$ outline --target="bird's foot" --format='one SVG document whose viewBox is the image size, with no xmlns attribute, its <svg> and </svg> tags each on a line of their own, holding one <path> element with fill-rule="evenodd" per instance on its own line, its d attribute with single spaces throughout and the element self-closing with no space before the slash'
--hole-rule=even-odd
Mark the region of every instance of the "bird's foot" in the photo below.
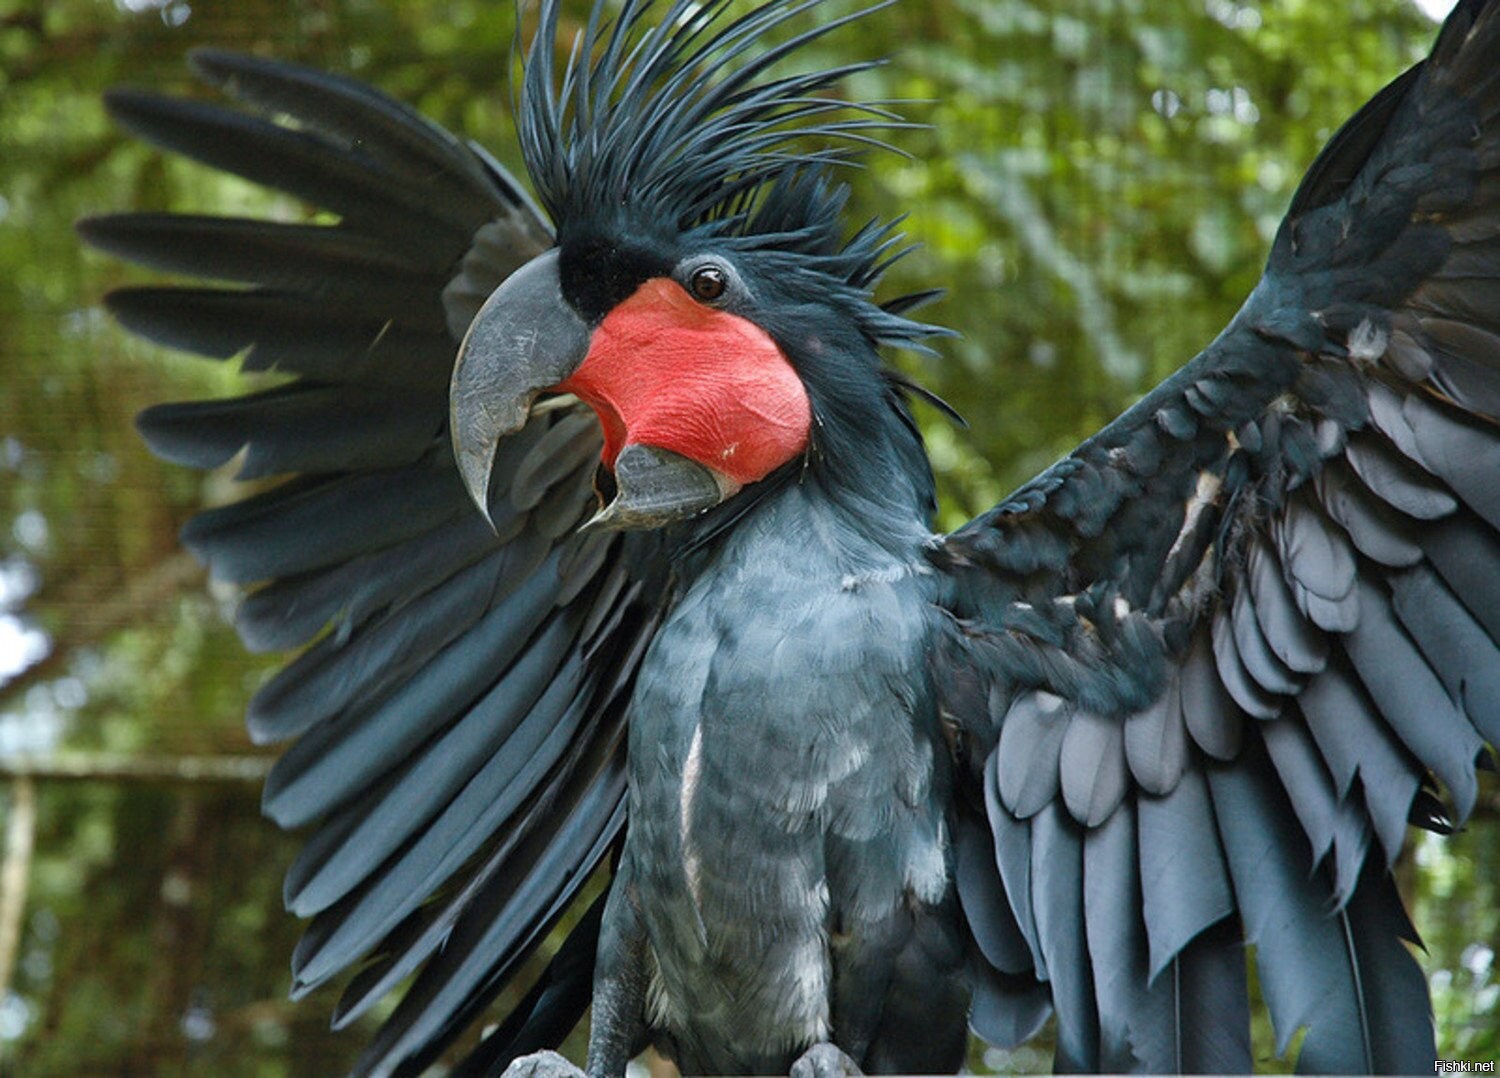
<svg viewBox="0 0 1500 1078">
<path fill-rule="evenodd" d="M 546 1050 L 518 1058 L 511 1062 L 504 1073 L 504 1078 L 585 1078 L 585 1072 L 555 1051 Z"/>
<path fill-rule="evenodd" d="M 824 1042 L 811 1047 L 793 1063 L 790 1069 L 790 1078 L 848 1078 L 862 1075 L 862 1071 L 852 1058 L 832 1043 Z"/>
</svg>

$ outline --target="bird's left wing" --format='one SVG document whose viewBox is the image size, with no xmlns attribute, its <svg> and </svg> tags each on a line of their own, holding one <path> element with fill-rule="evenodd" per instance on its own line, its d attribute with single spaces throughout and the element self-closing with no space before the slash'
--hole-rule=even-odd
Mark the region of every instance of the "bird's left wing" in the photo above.
<svg viewBox="0 0 1500 1078">
<path fill-rule="evenodd" d="M 1500 741 L 1500 146 L 1500 5 L 1469 1 L 1451 15 L 1429 60 L 1393 83 L 1340 132 L 1310 170 L 1276 239 L 1262 283 L 1216 342 L 1098 435 L 996 508 L 933 545 L 949 618 L 933 663 L 968 780 L 956 843 L 960 896 L 979 949 L 974 1027 L 995 1042 L 1020 1040 L 1056 1009 L 1060 1069 L 1250 1070 L 1245 944 L 1251 944 L 1281 1051 L 1302 1027 L 1301 1070 L 1419 1072 L 1433 1065 L 1432 1027 L 1423 977 L 1403 942 L 1415 939 L 1389 876 L 1408 822 L 1441 829 L 1473 808 L 1485 741 Z"/>
<path fill-rule="evenodd" d="M 335 1023 L 349 1022 L 421 969 L 364 1059 L 365 1067 L 420 1066 L 475 1017 L 566 908 L 623 827 L 623 700 L 661 600 L 648 536 L 579 535 L 601 442 L 596 419 L 579 404 L 539 412 L 498 450 L 490 493 L 493 529 L 471 505 L 448 445 L 448 390 L 458 343 L 481 303 L 511 272 L 553 244 L 549 225 L 498 163 L 380 93 L 345 78 L 251 57 L 204 50 L 191 58 L 196 74 L 250 107 L 244 110 L 126 90 L 108 96 L 111 116 L 142 139 L 308 203 L 333 220 L 266 220 L 143 213 L 88 219 L 78 227 L 90 244 L 143 265 L 217 284 L 121 288 L 106 303 L 126 328 L 170 346 L 288 378 L 248 397 L 153 407 L 138 422 L 153 450 L 172 461 L 209 469 L 239 458 L 241 480 L 287 479 L 192 519 L 182 538 L 218 578 L 254 588 L 237 611 L 239 633 L 256 650 L 304 649 L 254 696 L 248 721 L 258 741 L 295 740 L 270 773 L 263 807 L 283 827 L 316 826 L 285 882 L 288 908 L 313 920 L 294 957 L 295 995 L 314 989 L 355 963 L 365 963 L 344 994 Z M 590 917 L 506 1030 L 520 1048 L 567 1032 L 588 1003 L 588 962 L 598 918 Z"/>
</svg>

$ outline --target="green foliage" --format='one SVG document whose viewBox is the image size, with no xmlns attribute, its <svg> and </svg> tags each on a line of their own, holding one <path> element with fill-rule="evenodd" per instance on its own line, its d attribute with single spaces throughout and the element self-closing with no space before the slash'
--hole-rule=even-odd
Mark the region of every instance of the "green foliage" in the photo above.
<svg viewBox="0 0 1500 1078">
<path fill-rule="evenodd" d="M 873 156 L 851 175 L 857 215 L 906 216 L 906 230 L 924 245 L 891 273 L 890 294 L 942 285 L 949 294 L 926 315 L 962 333 L 935 357 L 899 361 L 971 418 L 969 431 L 923 414 L 945 497 L 943 524 L 958 524 L 1070 449 L 1209 341 L 1252 287 L 1283 206 L 1320 144 L 1358 105 L 1427 48 L 1435 28 L 1404 0 L 1264 0 L 906 0 L 834 36 L 807 63 L 890 53 L 893 63 L 855 79 L 852 95 L 896 100 L 921 127 L 891 133 L 907 157 Z M 0 635 L 19 624 L 5 613 L 32 584 L 25 625 L 48 636 L 47 657 L 0 691 L 0 755 L 22 747 L 158 756 L 252 753 L 239 724 L 244 701 L 273 661 L 245 656 L 223 618 L 230 596 L 210 591 L 175 545 L 175 530 L 197 505 L 240 496 L 228 473 L 202 478 L 151 460 L 130 428 L 130 415 L 151 401 L 226 392 L 242 381 L 233 370 L 131 343 L 100 315 L 100 294 L 141 275 L 79 250 L 69 224 L 81 214 L 138 207 L 302 217 L 304 207 L 148 151 L 112 130 L 98 102 L 103 87 L 124 83 L 197 92 L 180 61 L 189 46 L 211 43 L 309 62 L 368 80 L 518 165 L 508 107 L 512 6 L 487 0 L 46 0 L 0 0 Z M 325 1073 L 348 1065 L 364 1035 L 323 1032 L 330 998 L 288 1005 L 286 962 L 298 926 L 280 910 L 279 878 L 299 844 L 257 819 L 251 789 L 87 784 L 43 787 L 20 964 L 0 1009 L 0 1042 L 25 1072 Z M 1500 1055 L 1494 968 L 1500 852 L 1491 805 L 1455 840 L 1423 842 L 1404 878 L 1429 945 L 1441 1048 L 1450 1058 Z M 1048 1063 L 1034 1048 L 1012 1055 L 975 1049 L 975 1067 L 1030 1071 Z"/>
</svg>

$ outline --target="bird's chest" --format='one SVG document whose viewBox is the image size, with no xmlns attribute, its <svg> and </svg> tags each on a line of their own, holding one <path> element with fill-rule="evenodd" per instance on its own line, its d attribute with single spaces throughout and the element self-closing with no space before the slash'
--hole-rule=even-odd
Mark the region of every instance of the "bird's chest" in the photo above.
<svg viewBox="0 0 1500 1078">
<path fill-rule="evenodd" d="M 654 1023 L 690 1040 L 696 1028 L 738 1031 L 753 1050 L 802 1045 L 826 1038 L 837 957 L 829 941 L 851 939 L 914 897 L 933 902 L 946 886 L 943 822 L 946 789 L 925 672 L 926 605 L 910 564 L 874 565 L 861 576 L 822 572 L 789 549 L 701 580 L 686 593 L 652 644 L 631 705 L 629 868 L 658 969 L 651 1003 Z M 742 1057 L 716 1060 L 718 1066 L 757 1069 L 768 1060 Z"/>
</svg>

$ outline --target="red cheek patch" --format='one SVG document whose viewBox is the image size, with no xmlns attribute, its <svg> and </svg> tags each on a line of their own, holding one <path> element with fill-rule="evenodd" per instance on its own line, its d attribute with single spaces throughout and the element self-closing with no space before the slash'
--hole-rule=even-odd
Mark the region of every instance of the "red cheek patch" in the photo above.
<svg viewBox="0 0 1500 1078">
<path fill-rule="evenodd" d="M 611 467 L 625 444 L 646 444 L 676 452 L 744 485 L 758 480 L 804 451 L 810 434 L 811 410 L 804 385 L 771 337 L 748 320 L 697 303 L 674 281 L 655 277 L 611 311 L 594 332 L 587 359 L 558 389 L 576 394 L 597 411 L 605 434 L 604 462 Z"/>
</svg>

